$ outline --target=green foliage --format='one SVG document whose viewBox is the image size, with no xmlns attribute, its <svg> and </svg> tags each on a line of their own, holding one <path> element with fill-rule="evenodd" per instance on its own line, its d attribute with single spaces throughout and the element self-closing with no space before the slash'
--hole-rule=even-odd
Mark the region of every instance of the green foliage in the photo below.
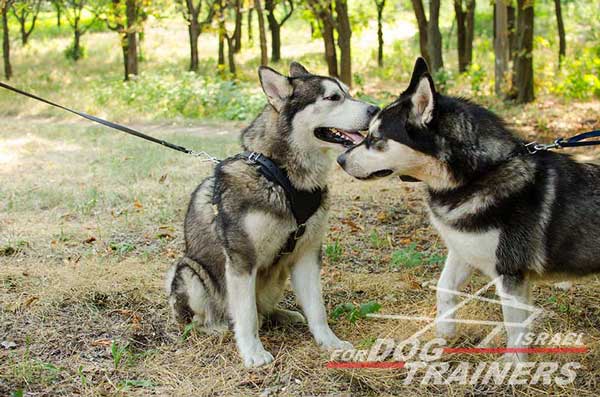
<svg viewBox="0 0 600 397">
<path fill-rule="evenodd" d="M 87 52 L 86 48 L 82 45 L 80 44 L 78 48 L 76 48 L 75 43 L 72 43 L 65 51 L 65 57 L 70 60 L 75 61 L 82 59 L 86 57 Z"/>
<path fill-rule="evenodd" d="M 358 307 L 351 303 L 346 303 L 338 305 L 335 307 L 331 314 L 332 319 L 337 320 L 343 316 L 349 321 L 354 324 L 360 319 L 366 318 L 368 314 L 375 313 L 381 309 L 381 305 L 379 303 L 372 301 L 359 305 Z"/>
<path fill-rule="evenodd" d="M 579 99 L 586 99 L 594 96 L 600 98 L 600 43 L 594 47 L 585 48 L 575 57 L 566 57 L 563 61 L 562 69 L 560 74 L 562 78 L 550 91 L 570 98 Z"/>
<path fill-rule="evenodd" d="M 335 262 L 339 261 L 343 253 L 343 249 L 341 245 L 336 241 L 332 244 L 327 244 L 325 248 L 325 253 L 327 257 L 331 262 Z"/>
<path fill-rule="evenodd" d="M 254 84 L 226 80 L 216 74 L 201 75 L 191 72 L 182 72 L 178 71 L 174 74 L 168 73 L 143 73 L 126 83 L 119 81 L 99 83 L 95 86 L 93 93 L 100 105 L 117 102 L 134 112 L 150 113 L 161 118 L 171 118 L 176 117 L 221 119 L 232 120 L 247 120 L 252 118 L 263 108 L 266 103 L 264 96 Z"/>
<path fill-rule="evenodd" d="M 119 365 L 124 357 L 128 350 L 129 344 L 127 343 L 120 345 L 115 341 L 113 339 L 111 346 L 111 354 L 113 361 L 113 366 L 115 370 L 119 367 Z"/>
<path fill-rule="evenodd" d="M 391 264 L 392 268 L 400 268 L 398 267 L 413 268 L 425 263 L 431 265 L 435 265 L 443 263 L 445 260 L 444 256 L 434 252 L 428 255 L 417 250 L 416 243 L 412 243 L 404 248 L 393 252 L 391 259 Z"/>
<path fill-rule="evenodd" d="M 120 255 L 123 255 L 133 251 L 137 248 L 136 247 L 133 243 L 129 242 L 111 242 L 109 245 L 110 249 L 114 251 Z"/>
</svg>

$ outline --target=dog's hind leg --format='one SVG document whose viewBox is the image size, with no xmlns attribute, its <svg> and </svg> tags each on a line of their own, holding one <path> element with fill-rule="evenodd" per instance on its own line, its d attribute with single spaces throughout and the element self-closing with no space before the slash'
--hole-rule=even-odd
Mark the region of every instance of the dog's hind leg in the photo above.
<svg viewBox="0 0 600 397">
<path fill-rule="evenodd" d="M 211 334 L 216 333 L 221 333 L 227 330 L 227 324 L 222 314 L 214 305 L 214 299 L 205 284 L 206 282 L 202 276 L 204 272 L 199 264 L 188 258 L 182 258 L 171 268 L 167 274 L 166 285 L 167 292 L 169 296 L 169 303 L 174 318 L 179 324 L 185 325 L 195 321 L 200 331 Z"/>
<path fill-rule="evenodd" d="M 497 292 L 501 299 L 505 326 L 507 333 L 507 348 L 521 348 L 526 347 L 523 342 L 523 336 L 529 331 L 529 323 L 528 319 L 532 312 L 528 309 L 530 302 L 530 290 L 528 280 L 518 277 L 508 276 L 504 275 L 497 283 L 496 287 Z M 522 352 L 506 353 L 504 358 L 508 361 L 527 361 L 528 354 Z"/>
<path fill-rule="evenodd" d="M 468 280 L 472 273 L 473 269 L 466 263 L 456 256 L 457 255 L 450 249 L 443 270 L 437 285 L 437 306 L 436 329 L 437 336 L 448 339 L 453 338 L 456 334 L 456 323 L 445 321 L 455 319 L 455 307 L 457 303 L 457 296 L 449 291 L 459 291 Z"/>
</svg>

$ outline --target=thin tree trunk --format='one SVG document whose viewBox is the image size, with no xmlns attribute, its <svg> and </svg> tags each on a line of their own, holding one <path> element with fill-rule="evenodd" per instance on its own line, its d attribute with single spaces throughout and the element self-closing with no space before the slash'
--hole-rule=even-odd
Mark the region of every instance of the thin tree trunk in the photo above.
<svg viewBox="0 0 600 397">
<path fill-rule="evenodd" d="M 382 16 L 385 5 L 385 0 L 376 0 L 377 14 L 377 26 L 378 48 L 378 53 L 377 58 L 379 67 L 383 67 L 383 50 L 384 40 L 383 35 Z"/>
<path fill-rule="evenodd" d="M 236 76 L 235 54 L 235 50 L 234 39 L 233 37 L 229 37 L 226 33 L 224 36 L 226 40 L 228 49 L 228 62 L 230 74 L 234 77 Z"/>
<path fill-rule="evenodd" d="M 517 42 L 518 48 L 515 54 L 515 62 L 514 62 L 516 89 L 516 103 L 525 103 L 533 101 L 534 97 L 533 51 L 534 10 L 533 4 L 528 0 L 518 0 L 517 33 Z"/>
<path fill-rule="evenodd" d="M 78 61 L 81 57 L 81 46 L 80 41 L 82 33 L 81 32 L 79 28 L 79 24 L 77 21 L 74 28 L 74 32 L 73 53 L 73 59 L 74 61 Z"/>
<path fill-rule="evenodd" d="M 431 65 L 431 61 L 428 46 L 428 22 L 426 17 L 422 0 L 411 0 L 413 5 L 414 12 L 417 20 L 419 32 L 419 41 L 421 56 L 426 60 L 429 65 Z"/>
<path fill-rule="evenodd" d="M 233 35 L 234 47 L 234 53 L 240 53 L 242 46 L 242 21 L 243 17 L 241 9 L 241 0 L 236 0 L 235 5 L 235 27 Z"/>
<path fill-rule="evenodd" d="M 328 67 L 328 72 L 330 76 L 338 77 L 337 55 L 334 37 L 334 27 L 330 20 L 322 21 L 323 25 L 323 30 L 322 34 L 324 43 L 326 60 Z"/>
<path fill-rule="evenodd" d="M 562 13 L 561 5 L 560 0 L 554 0 L 556 14 L 558 31 L 559 37 L 559 69 L 562 65 L 562 61 L 566 54 L 566 44 L 565 31 Z"/>
<path fill-rule="evenodd" d="M 129 80 L 129 75 L 138 75 L 138 53 L 137 55 L 138 48 L 136 27 L 137 19 L 137 13 L 136 0 L 127 0 L 126 5 L 127 29 L 126 35 L 127 43 L 127 72 L 128 74 L 126 80 Z"/>
<path fill-rule="evenodd" d="M 463 11 L 462 0 L 454 0 L 454 6 L 457 25 L 457 45 L 458 57 L 459 73 L 463 73 L 467 71 L 466 50 L 466 13 L 467 12 Z"/>
<path fill-rule="evenodd" d="M 218 36 L 218 65 L 221 67 L 225 65 L 225 56 L 224 41 L 225 41 L 223 32 L 224 26 L 220 23 L 219 31 Z"/>
<path fill-rule="evenodd" d="M 466 56 L 465 59 L 467 68 L 471 65 L 473 57 L 473 46 L 474 34 L 475 16 L 476 0 L 467 0 L 466 5 L 467 5 L 466 14 L 466 27 L 465 48 L 465 52 Z"/>
<path fill-rule="evenodd" d="M 274 13 L 275 9 L 275 4 L 274 0 L 265 0 L 265 11 L 267 11 L 267 21 L 271 35 L 271 58 L 272 62 L 279 62 L 281 57 L 280 46 L 281 48 L 280 30 L 280 26 L 276 18 Z"/>
<path fill-rule="evenodd" d="M 248 36 L 248 40 L 249 42 L 253 42 L 253 33 L 252 16 L 254 9 L 255 8 L 249 8 L 248 11 L 247 18 L 247 22 L 248 28 L 247 26 L 248 32 L 247 30 Z"/>
<path fill-rule="evenodd" d="M 495 31 L 496 33 L 494 42 L 495 60 L 495 92 L 498 97 L 504 97 L 506 93 L 506 74 L 508 70 L 509 54 L 508 27 L 508 15 L 505 0 L 495 0 Z"/>
<path fill-rule="evenodd" d="M 432 71 L 436 72 L 443 67 L 442 46 L 442 38 L 439 26 L 440 0 L 430 0 L 429 6 L 430 10 L 430 17 L 428 25 L 428 50 L 431 61 L 431 65 Z"/>
<path fill-rule="evenodd" d="M 10 80 L 12 76 L 12 67 L 10 61 L 10 37 L 8 23 L 8 9 L 10 5 L 10 2 L 5 2 L 1 10 L 2 17 L 3 39 L 3 53 L 4 73 L 6 80 Z"/>
<path fill-rule="evenodd" d="M 509 48 L 509 60 L 513 61 L 514 55 L 516 48 L 516 11 L 514 6 L 512 6 L 512 0 L 507 7 L 508 32 Z"/>
<path fill-rule="evenodd" d="M 57 26 L 58 27 L 60 28 L 61 26 L 61 15 L 62 7 L 59 5 L 58 5 L 54 7 L 56 7 Z"/>
<path fill-rule="evenodd" d="M 347 86 L 352 87 L 352 68 L 351 45 L 351 40 L 352 32 L 348 14 L 347 0 L 336 0 L 335 6 L 337 17 L 338 43 L 340 50 L 340 78 Z"/>
<path fill-rule="evenodd" d="M 190 41 L 190 71 L 198 72 L 199 67 L 198 42 L 199 34 L 199 27 L 197 19 L 192 16 L 191 20 L 188 26 L 188 29 Z"/>
<path fill-rule="evenodd" d="M 127 44 L 126 35 L 123 34 L 121 38 L 121 45 L 123 58 L 124 72 L 124 81 L 128 81 L 129 79 L 129 70 L 128 55 Z"/>
<path fill-rule="evenodd" d="M 259 36 L 261 55 L 261 65 L 265 66 L 268 65 L 268 59 L 267 44 L 265 28 L 264 16 L 262 6 L 260 0 L 254 0 L 254 6 L 256 10 L 258 16 L 259 28 Z"/>
</svg>

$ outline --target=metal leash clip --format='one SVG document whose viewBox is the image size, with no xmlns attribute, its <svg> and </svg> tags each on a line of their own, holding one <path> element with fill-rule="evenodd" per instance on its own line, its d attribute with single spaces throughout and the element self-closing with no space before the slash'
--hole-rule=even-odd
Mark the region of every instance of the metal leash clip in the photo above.
<svg viewBox="0 0 600 397">
<path fill-rule="evenodd" d="M 524 145 L 526 149 L 529 154 L 534 154 L 541 151 L 545 151 L 553 149 L 559 149 L 563 147 L 562 144 L 565 138 L 557 138 L 553 143 L 549 144 L 541 144 L 535 141 L 528 143 Z"/>
</svg>

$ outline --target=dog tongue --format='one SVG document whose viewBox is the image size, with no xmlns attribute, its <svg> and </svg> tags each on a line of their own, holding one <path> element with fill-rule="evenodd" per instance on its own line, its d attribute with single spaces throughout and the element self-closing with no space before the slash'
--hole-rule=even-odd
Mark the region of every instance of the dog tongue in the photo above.
<svg viewBox="0 0 600 397">
<path fill-rule="evenodd" d="M 365 137 L 361 134 L 357 132 L 354 132 L 342 131 L 343 135 L 350 140 L 355 144 L 359 144 L 364 138 Z"/>
</svg>

